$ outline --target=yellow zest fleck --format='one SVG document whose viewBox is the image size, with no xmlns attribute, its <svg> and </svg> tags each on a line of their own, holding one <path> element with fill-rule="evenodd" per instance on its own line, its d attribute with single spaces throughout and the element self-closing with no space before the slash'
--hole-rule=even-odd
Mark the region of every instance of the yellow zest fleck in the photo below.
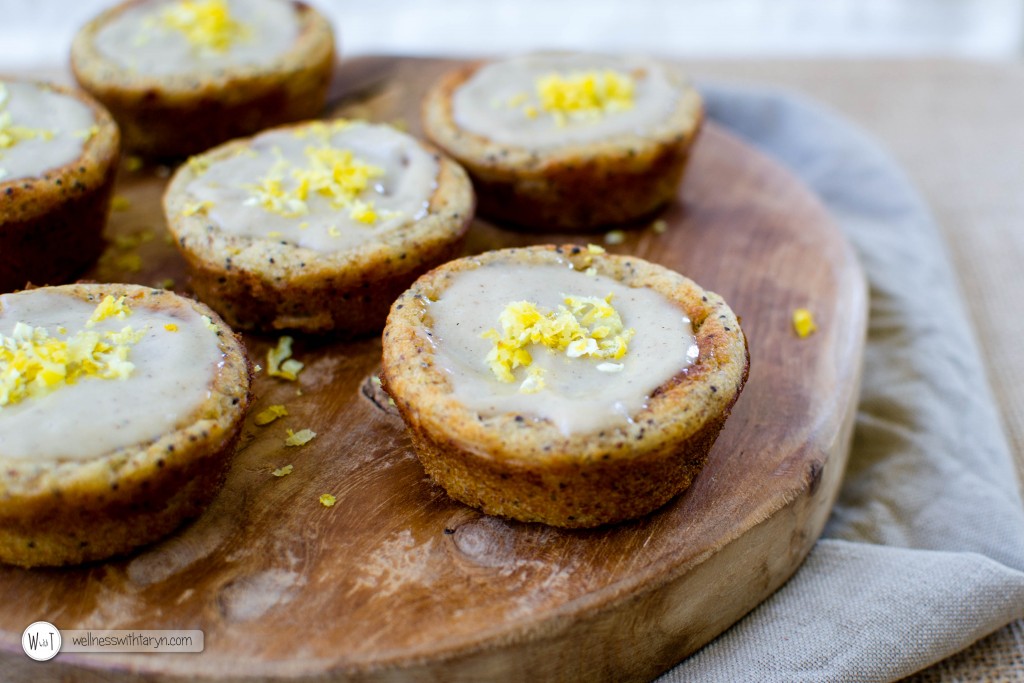
<svg viewBox="0 0 1024 683">
<path fill-rule="evenodd" d="M 296 432 L 287 428 L 286 433 L 285 446 L 294 447 L 302 446 L 306 444 L 316 437 L 316 433 L 309 429 L 303 429 Z"/>
<path fill-rule="evenodd" d="M 282 467 L 277 468 L 272 471 L 272 475 L 276 477 L 283 477 L 291 474 L 294 468 L 292 464 L 288 464 Z"/>
<path fill-rule="evenodd" d="M 6 111 L 0 111 L 0 149 L 5 149 L 10 148 L 21 142 L 29 140 L 38 139 L 46 141 L 51 140 L 54 136 L 54 131 L 42 129 L 35 129 L 23 126 L 13 124 L 10 113 Z"/>
<path fill-rule="evenodd" d="M 269 424 L 280 418 L 288 415 L 287 409 L 282 403 L 270 406 L 256 415 L 254 419 L 255 424 L 259 426 L 264 426 Z"/>
<path fill-rule="evenodd" d="M 177 332 L 179 329 L 177 325 L 173 323 L 168 323 L 164 325 L 164 329 L 169 332 Z"/>
<path fill-rule="evenodd" d="M 129 253 L 123 254 L 114 259 L 114 265 L 118 268 L 128 272 L 139 272 L 142 268 L 142 257 L 137 253 Z"/>
<path fill-rule="evenodd" d="M 76 131 L 73 134 L 74 137 L 87 141 L 99 133 L 99 126 L 94 124 L 88 128 Z"/>
<path fill-rule="evenodd" d="M 134 249 L 142 244 L 150 242 L 154 239 L 154 234 L 150 229 L 128 234 L 114 236 L 113 240 L 114 244 L 117 248 L 127 250 Z"/>
<path fill-rule="evenodd" d="M 64 339 L 52 338 L 44 327 L 34 327 L 18 321 L 9 337 L 0 333 L 0 408 L 18 403 L 25 399 L 43 396 L 63 386 L 74 384 L 83 378 L 124 379 L 131 375 L 135 367 L 128 359 L 130 350 L 145 334 L 145 329 L 135 331 L 129 325 L 118 331 L 99 332 L 88 330 L 82 330 Z M 108 296 L 96 309 L 85 326 L 90 327 L 99 321 L 112 317 L 125 317 L 113 311 L 120 306 L 125 310 L 123 298 L 116 300 Z"/>
<path fill-rule="evenodd" d="M 294 382 L 305 364 L 291 357 L 293 338 L 286 335 L 280 338 L 276 347 L 268 350 L 267 357 L 268 366 L 267 371 L 268 375 L 285 379 Z"/>
<path fill-rule="evenodd" d="M 667 222 L 663 219 L 658 219 L 653 222 L 650 227 L 654 233 L 658 234 L 662 234 L 666 232 L 668 227 Z"/>
<path fill-rule="evenodd" d="M 320 494 L 319 500 L 320 504 L 326 507 L 331 507 L 335 505 L 336 501 L 336 497 L 333 495 L 328 493 Z"/>
<path fill-rule="evenodd" d="M 203 155 L 196 155 L 188 158 L 186 162 L 188 166 L 197 177 L 205 173 L 211 164 L 209 158 Z"/>
<path fill-rule="evenodd" d="M 138 172 L 143 166 L 143 161 L 141 157 L 134 155 L 127 155 L 124 159 L 124 167 L 127 172 Z"/>
<path fill-rule="evenodd" d="M 792 318 L 793 327 L 795 331 L 800 338 L 805 338 L 816 331 L 817 329 L 812 312 L 805 308 L 799 308 L 794 310 Z"/>
<path fill-rule="evenodd" d="M 125 211 L 130 208 L 131 204 L 130 200 L 128 198 L 121 195 L 115 195 L 111 200 L 111 210 L 116 211 Z"/>
<path fill-rule="evenodd" d="M 598 245 L 594 244 L 588 244 L 587 249 L 590 254 L 594 255 L 606 253 L 606 250 L 602 247 Z"/>
<path fill-rule="evenodd" d="M 358 198 L 371 185 L 371 181 L 384 176 L 384 170 L 355 157 L 351 151 L 334 147 L 325 142 L 323 146 L 305 148 L 306 166 L 295 165 L 283 158 L 278 159 L 257 183 L 244 186 L 251 193 L 245 204 L 259 206 L 265 210 L 290 218 L 305 216 L 309 213 L 308 201 L 311 195 L 318 195 L 328 200 L 333 210 L 347 209 L 351 220 L 372 225 L 380 218 L 373 204 Z"/>
<path fill-rule="evenodd" d="M 262 365 L 258 364 L 257 364 L 253 366 L 253 374 L 257 374 L 261 373 L 263 369 Z"/>
<path fill-rule="evenodd" d="M 120 319 L 124 319 L 132 314 L 131 309 L 125 301 L 125 295 L 115 299 L 112 295 L 107 295 L 98 305 L 86 323 L 86 327 L 92 327 L 96 324 L 111 317 L 116 317 Z"/>
<path fill-rule="evenodd" d="M 205 213 L 208 209 L 213 207 L 213 202 L 208 200 L 196 202 L 194 201 L 186 202 L 182 209 L 182 215 L 186 217 L 201 213 Z"/>
<path fill-rule="evenodd" d="M 551 115 L 558 126 L 565 126 L 569 120 L 596 120 L 607 114 L 630 109 L 634 106 L 635 81 L 630 75 L 612 70 L 573 72 L 565 74 L 551 73 L 537 79 L 535 87 L 541 109 Z M 522 108 L 527 117 L 536 117 L 536 109 L 532 104 Z"/>
<path fill-rule="evenodd" d="M 611 230 L 604 237 L 605 244 L 614 245 L 622 244 L 625 239 L 625 233 L 621 230 Z"/>
<path fill-rule="evenodd" d="M 226 0 L 183 0 L 166 7 L 160 14 L 160 21 L 167 27 L 181 32 L 192 46 L 199 49 L 222 53 L 228 50 L 233 42 L 246 38 L 248 34 L 247 28 L 232 17 Z"/>
<path fill-rule="evenodd" d="M 340 237 L 342 233 L 338 227 L 333 225 L 328 228 L 328 235 L 335 238 Z"/>
<path fill-rule="evenodd" d="M 533 360 L 528 348 L 531 344 L 539 344 L 572 358 L 590 357 L 596 359 L 621 360 L 627 352 L 629 343 L 636 331 L 632 328 L 625 329 L 618 311 L 611 304 L 612 294 L 603 299 L 596 297 L 565 296 L 557 310 L 544 313 L 531 301 L 510 302 L 499 316 L 502 332 L 491 329 L 481 335 L 493 341 L 492 348 L 485 359 L 496 378 L 504 382 L 516 381 L 514 371 L 520 367 L 529 368 L 526 379 L 521 383 L 520 392 L 529 393 L 541 390 L 544 386 L 540 368 L 531 367 Z"/>
</svg>

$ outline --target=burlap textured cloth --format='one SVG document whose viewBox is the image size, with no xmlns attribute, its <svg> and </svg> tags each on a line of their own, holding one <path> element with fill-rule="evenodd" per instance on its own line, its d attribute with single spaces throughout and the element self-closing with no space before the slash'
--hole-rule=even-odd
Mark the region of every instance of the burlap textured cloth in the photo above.
<svg viewBox="0 0 1024 683">
<path fill-rule="evenodd" d="M 860 255 L 870 283 L 870 314 L 864 378 L 851 455 L 840 496 L 823 535 L 795 576 L 779 591 L 715 641 L 663 676 L 662 681 L 885 681 L 899 679 L 943 659 L 1024 614 L 1024 510 L 1006 439 L 1001 429 L 977 345 L 943 243 L 927 207 L 890 157 L 867 135 L 822 106 L 789 92 L 702 84 L 711 118 L 782 163 L 820 197 Z"/>
</svg>

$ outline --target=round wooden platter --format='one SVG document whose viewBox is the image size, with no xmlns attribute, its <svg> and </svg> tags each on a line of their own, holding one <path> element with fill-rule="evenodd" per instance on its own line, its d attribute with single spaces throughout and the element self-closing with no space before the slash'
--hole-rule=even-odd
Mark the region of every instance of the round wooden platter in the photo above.
<svg viewBox="0 0 1024 683">
<path fill-rule="evenodd" d="M 610 251 L 634 254 L 680 271 L 725 297 L 742 319 L 752 355 L 749 381 L 703 471 L 688 491 L 645 519 L 590 531 L 568 531 L 488 517 L 453 501 L 427 479 L 398 420 L 369 379 L 378 367 L 381 345 L 376 337 L 346 344 L 297 338 L 295 356 L 307 364 L 296 383 L 259 375 L 253 412 L 283 402 L 290 416 L 261 428 L 249 418 L 224 490 L 202 516 L 166 540 L 116 560 L 66 570 L 0 568 L 0 654 L 6 675 L 25 680 L 97 681 L 488 680 L 646 680 L 667 669 L 723 631 L 776 590 L 796 570 L 820 533 L 842 480 L 858 393 L 866 320 L 866 284 L 853 251 L 816 199 L 788 172 L 712 124 L 705 126 L 681 192 L 656 223 L 634 227 Z M 182 263 L 167 238 L 159 203 L 168 168 L 124 166 L 109 229 L 110 247 L 90 278 L 188 288 Z M 376 57 L 349 62 L 339 72 L 337 113 L 405 124 L 416 133 L 419 96 L 434 77 L 454 62 Z M 32 662 L 20 652 L 21 631 L 38 619 L 65 629 L 203 629 L 206 649 L 200 654 L 61 654 L 49 663 Z M 527 236 L 478 222 L 473 226 L 470 251 L 537 242 L 605 243 L 605 234 Z M 791 312 L 800 306 L 813 310 L 819 331 L 803 340 L 792 331 Z M 285 429 L 312 428 L 318 436 L 302 448 L 284 447 Z M 247 337 L 253 358 L 261 360 L 275 338 Z M 337 496 L 334 508 L 318 503 L 322 492 Z M 291 463 L 292 474 L 276 478 L 271 471 Z"/>
</svg>

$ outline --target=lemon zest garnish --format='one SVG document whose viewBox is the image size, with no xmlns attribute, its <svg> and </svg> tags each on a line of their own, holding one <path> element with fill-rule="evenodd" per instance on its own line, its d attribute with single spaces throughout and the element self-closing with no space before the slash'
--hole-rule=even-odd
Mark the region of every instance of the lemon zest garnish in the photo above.
<svg viewBox="0 0 1024 683">
<path fill-rule="evenodd" d="M 335 505 L 336 501 L 336 497 L 333 495 L 328 493 L 320 494 L 319 500 L 320 504 L 326 507 L 331 507 Z"/>
<path fill-rule="evenodd" d="M 164 325 L 164 329 L 169 332 L 177 332 L 179 328 L 176 324 L 172 323 L 168 323 Z"/>
<path fill-rule="evenodd" d="M 152 241 L 154 238 L 154 234 L 150 229 L 128 234 L 117 235 L 113 237 L 113 243 L 118 249 L 128 250 L 136 248 L 142 244 Z"/>
<path fill-rule="evenodd" d="M 502 333 L 490 328 L 482 336 L 493 341 L 493 345 L 485 360 L 497 379 L 504 382 L 516 381 L 514 371 L 520 367 L 529 368 L 526 379 L 521 384 L 520 391 L 526 393 L 540 391 L 544 386 L 540 368 L 532 367 L 533 359 L 528 349 L 531 344 L 539 344 L 572 358 L 588 357 L 597 359 L 620 360 L 627 352 L 629 343 L 636 331 L 632 328 L 625 329 L 618 311 L 611 304 L 612 294 L 604 298 L 566 295 L 557 310 L 544 313 L 533 302 L 525 301 L 510 302 L 499 316 Z"/>
<path fill-rule="evenodd" d="M 540 109 L 550 114 L 558 126 L 564 126 L 571 120 L 596 120 L 607 114 L 630 109 L 634 106 L 635 81 L 629 74 L 611 70 L 564 73 L 552 72 L 538 78 L 535 83 L 535 92 L 540 106 L 527 102 L 528 97 L 525 93 L 511 97 L 507 105 L 512 108 L 522 107 L 523 114 L 531 119 L 537 117 Z"/>
<path fill-rule="evenodd" d="M 267 375 L 278 377 L 294 382 L 305 364 L 291 357 L 293 338 L 286 335 L 280 338 L 276 347 L 268 350 L 267 355 Z"/>
<path fill-rule="evenodd" d="M 72 134 L 72 136 L 87 141 L 99 133 L 99 125 L 94 124 L 87 128 L 76 131 Z"/>
<path fill-rule="evenodd" d="M 384 170 L 355 157 L 352 151 L 333 147 L 326 138 L 322 147 L 309 146 L 305 149 L 306 165 L 300 167 L 280 157 L 259 181 L 244 187 L 251 193 L 246 204 L 259 206 L 265 210 L 291 219 L 309 214 L 308 201 L 311 195 L 318 195 L 328 200 L 333 210 L 347 209 L 350 219 L 361 223 L 375 224 L 380 216 L 372 203 L 358 198 L 369 187 L 371 181 L 384 175 Z M 329 126 L 322 124 L 328 132 L 338 127 L 337 122 Z"/>
<path fill-rule="evenodd" d="M 818 330 L 811 311 L 805 308 L 799 308 L 794 310 L 792 318 L 793 327 L 797 334 L 801 338 L 805 338 Z"/>
<path fill-rule="evenodd" d="M 294 468 L 292 464 L 288 464 L 282 467 L 277 468 L 272 471 L 272 475 L 276 477 L 283 477 L 291 474 Z"/>
<path fill-rule="evenodd" d="M 107 295 L 98 305 L 90 317 L 85 324 L 86 327 L 91 328 L 96 324 L 111 317 L 116 317 L 120 319 L 124 319 L 132 314 L 131 308 L 125 302 L 125 295 L 115 299 L 112 295 Z"/>
<path fill-rule="evenodd" d="M 6 111 L 0 111 L 0 149 L 7 149 L 27 140 L 40 139 L 46 141 L 50 140 L 56 135 L 54 131 L 43 129 L 36 129 L 25 126 L 14 125 L 10 113 Z"/>
<path fill-rule="evenodd" d="M 210 165 L 210 161 L 208 157 L 201 155 L 196 155 L 188 158 L 186 162 L 188 166 L 197 177 L 202 175 L 207 171 Z"/>
<path fill-rule="evenodd" d="M 269 424 L 280 418 L 289 415 L 286 406 L 278 404 L 268 406 L 265 410 L 258 413 L 254 419 L 255 424 L 259 426 L 264 426 Z"/>
<path fill-rule="evenodd" d="M 81 379 L 91 377 L 102 379 L 126 379 L 136 368 L 128 359 L 129 351 L 145 334 L 145 329 L 135 331 L 129 325 L 118 331 L 98 332 L 84 329 L 64 339 L 52 338 L 44 327 L 34 327 L 18 321 L 9 336 L 0 334 L 0 407 L 16 404 L 23 400 L 48 394 L 62 386 L 74 384 Z M 122 297 L 118 300 L 109 295 L 97 307 L 84 326 L 88 328 L 103 320 L 113 317 L 123 318 L 131 313 Z M 62 326 L 58 331 L 62 336 L 67 332 Z"/>
<path fill-rule="evenodd" d="M 167 7 L 160 12 L 159 18 L 164 26 L 181 32 L 192 46 L 200 50 L 222 53 L 228 50 L 234 42 L 244 39 L 250 35 L 247 27 L 233 18 L 226 0 L 182 0 Z"/>
<path fill-rule="evenodd" d="M 213 202 L 208 200 L 195 202 L 187 202 L 183 207 L 181 212 L 183 216 L 188 217 L 206 211 L 213 206 Z"/>
<path fill-rule="evenodd" d="M 295 432 L 291 429 L 287 429 L 286 432 L 285 446 L 295 447 L 304 445 L 316 437 L 316 433 L 308 428 Z"/>
<path fill-rule="evenodd" d="M 120 255 L 114 260 L 114 265 L 118 268 L 128 272 L 139 272 L 142 268 L 142 257 L 137 253 L 132 252 Z"/>
</svg>

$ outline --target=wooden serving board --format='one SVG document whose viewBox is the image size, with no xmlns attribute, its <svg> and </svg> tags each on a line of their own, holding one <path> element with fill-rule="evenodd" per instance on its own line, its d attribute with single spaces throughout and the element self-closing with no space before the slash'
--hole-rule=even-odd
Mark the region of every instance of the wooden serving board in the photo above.
<svg viewBox="0 0 1024 683">
<path fill-rule="evenodd" d="M 596 530 L 569 531 L 490 518 L 451 500 L 426 478 L 400 422 L 372 390 L 381 350 L 376 337 L 348 344 L 298 338 L 295 355 L 307 364 L 296 383 L 259 375 L 253 414 L 271 404 L 286 403 L 290 416 L 260 428 L 249 418 L 225 488 L 204 515 L 166 540 L 121 559 L 68 570 L 0 568 L 0 666 L 6 675 L 25 680 L 99 681 L 484 680 L 645 680 L 667 669 L 723 631 L 772 593 L 796 570 L 820 533 L 841 482 L 855 413 L 866 324 L 866 285 L 854 253 L 816 199 L 789 173 L 711 123 L 703 132 L 678 199 L 662 213 L 667 231 L 639 225 L 609 251 L 634 254 L 678 270 L 725 297 L 742 319 L 752 353 L 749 382 L 702 472 L 690 490 L 645 519 Z M 110 216 L 110 248 L 90 277 L 153 284 L 173 278 L 176 290 L 188 291 L 182 263 L 168 241 L 159 204 L 167 168 L 124 169 L 117 192 L 130 203 Z M 419 97 L 432 79 L 454 62 L 376 57 L 346 63 L 339 72 L 337 113 L 403 123 L 416 133 Z M 200 654 L 62 654 L 47 663 L 32 662 L 20 652 L 21 632 L 38 619 L 65 629 L 203 629 L 206 649 Z M 478 221 L 472 229 L 469 250 L 544 242 L 604 243 L 604 234 L 538 236 L 506 231 Z M 804 340 L 793 333 L 790 314 L 798 306 L 812 309 L 820 329 Z M 318 436 L 304 447 L 285 448 L 285 429 L 312 428 Z M 259 361 L 275 339 L 251 336 L 245 341 Z M 271 476 L 273 469 L 289 464 L 295 469 L 286 477 Z M 334 508 L 318 503 L 322 492 L 337 496 Z"/>
</svg>

